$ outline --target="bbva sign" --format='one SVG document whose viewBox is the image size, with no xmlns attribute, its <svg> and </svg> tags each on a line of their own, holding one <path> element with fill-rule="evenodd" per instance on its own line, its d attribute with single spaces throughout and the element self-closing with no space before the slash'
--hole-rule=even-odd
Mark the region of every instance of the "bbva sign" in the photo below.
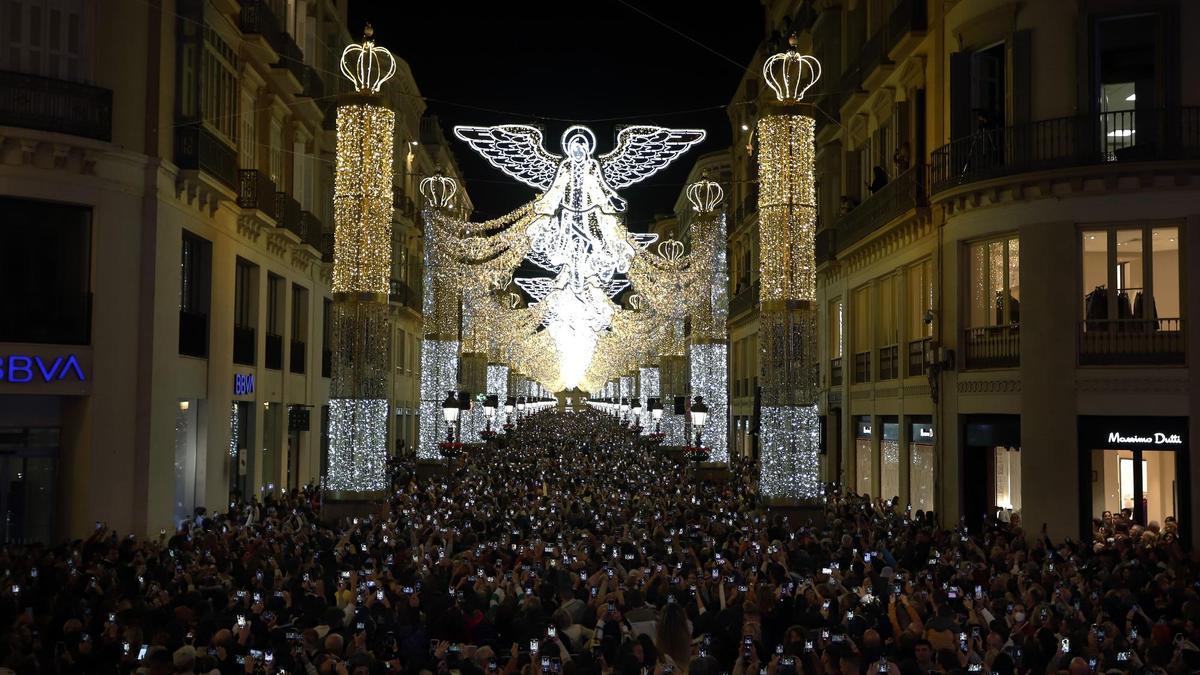
<svg viewBox="0 0 1200 675">
<path fill-rule="evenodd" d="M 86 379 L 76 355 L 72 354 L 50 358 L 34 355 L 11 354 L 6 356 L 0 356 L 0 382 L 20 384 L 38 381 L 49 383 L 72 379 L 83 383 Z"/>
</svg>

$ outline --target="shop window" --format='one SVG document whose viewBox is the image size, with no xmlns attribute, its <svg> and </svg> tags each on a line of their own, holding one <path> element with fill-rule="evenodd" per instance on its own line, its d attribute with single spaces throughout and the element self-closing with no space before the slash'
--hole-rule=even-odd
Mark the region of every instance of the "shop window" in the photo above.
<svg viewBox="0 0 1200 675">
<path fill-rule="evenodd" d="M 1179 227 L 1145 225 L 1083 230 L 1080 238 L 1083 333 L 1080 344 L 1080 361 L 1086 365 L 1099 365 L 1107 363 L 1183 363 L 1183 353 L 1181 309 L 1183 303 L 1180 273 Z"/>
<path fill-rule="evenodd" d="M 872 495 L 873 441 L 873 426 L 870 417 L 858 417 L 855 423 L 855 466 L 856 470 L 855 493 L 862 495 Z"/>
<path fill-rule="evenodd" d="M 880 479 L 880 497 L 884 499 L 894 499 L 899 501 L 900 493 L 900 451 L 899 422 L 883 422 L 882 427 L 882 437 L 880 441 L 880 460 L 881 464 Z"/>
<path fill-rule="evenodd" d="M 876 336 L 878 345 L 879 381 L 895 379 L 899 376 L 898 324 L 897 317 L 899 305 L 899 290 L 901 277 L 897 274 L 878 279 L 877 286 L 878 291 L 876 321 Z"/>
<path fill-rule="evenodd" d="M 308 316 L 309 312 L 308 301 L 309 294 L 307 289 L 301 286 L 293 284 L 292 289 L 292 307 L 291 340 L 289 362 L 289 370 L 293 373 L 302 374 L 306 372 L 306 352 L 308 329 Z"/>
<path fill-rule="evenodd" d="M 1021 455 L 1019 449 L 1013 449 L 997 446 L 994 450 L 994 482 L 995 505 L 999 508 L 1012 513 L 1021 513 Z"/>
<path fill-rule="evenodd" d="M 910 465 L 910 481 L 909 502 L 913 510 L 928 511 L 934 509 L 934 450 L 933 441 L 934 435 L 932 423 L 911 423 L 909 441 Z"/>
<path fill-rule="evenodd" d="M 1011 236 L 971 243 L 967 248 L 967 288 L 964 294 L 968 304 L 967 313 L 968 326 L 964 334 L 965 360 L 968 368 L 1010 367 L 1019 365 L 1020 281 L 1020 251 L 1018 238 Z"/>
<path fill-rule="evenodd" d="M 932 313 L 934 296 L 933 263 L 930 258 L 907 267 L 906 320 L 908 346 L 907 376 L 918 376 L 924 373 L 927 352 L 932 339 L 933 329 Z"/>
</svg>

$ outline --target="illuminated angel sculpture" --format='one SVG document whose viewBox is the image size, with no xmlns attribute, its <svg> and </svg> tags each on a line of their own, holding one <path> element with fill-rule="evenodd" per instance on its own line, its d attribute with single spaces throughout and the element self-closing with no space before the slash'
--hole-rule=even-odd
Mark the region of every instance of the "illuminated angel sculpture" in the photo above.
<svg viewBox="0 0 1200 675">
<path fill-rule="evenodd" d="M 584 126 L 571 126 L 561 138 L 563 157 L 544 150 L 541 130 L 528 125 L 501 125 L 488 127 L 456 127 L 454 133 L 506 174 L 542 192 L 532 208 L 537 215 L 527 227 L 531 261 L 557 276 L 553 278 L 517 278 L 516 283 L 543 306 L 544 323 L 556 340 L 564 384 L 572 388 L 588 367 L 594 348 L 596 331 L 606 328 L 614 310 L 611 300 L 628 285 L 628 280 L 615 278 L 628 272 L 637 245 L 644 247 L 654 241 L 654 235 L 628 234 L 620 220 L 626 204 L 616 191 L 653 175 L 706 136 L 702 130 L 676 130 L 653 126 L 630 126 L 619 131 L 615 150 L 595 158 L 596 140 L 594 134 Z"/>
</svg>

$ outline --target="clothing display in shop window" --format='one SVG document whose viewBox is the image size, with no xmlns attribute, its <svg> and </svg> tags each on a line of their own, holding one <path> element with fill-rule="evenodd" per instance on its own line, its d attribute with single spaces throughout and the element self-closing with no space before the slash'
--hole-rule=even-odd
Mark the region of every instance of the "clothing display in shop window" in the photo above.
<svg viewBox="0 0 1200 675">
<path fill-rule="evenodd" d="M 1004 316 L 1004 295 L 998 290 L 995 295 L 995 325 L 1015 324 L 1019 324 L 1020 300 L 1008 293 L 1009 313 L 1009 320 L 1005 323 Z"/>
<path fill-rule="evenodd" d="M 1146 298 L 1147 302 L 1143 304 L 1143 294 L 1140 290 L 1135 296 L 1133 307 L 1133 316 L 1140 319 L 1145 319 L 1151 322 L 1153 329 L 1157 329 L 1157 318 L 1156 304 L 1152 295 Z"/>
<path fill-rule="evenodd" d="M 1107 290 L 1105 286 L 1099 285 L 1085 296 L 1085 316 L 1088 321 L 1102 321 L 1107 319 L 1108 310 L 1107 297 Z"/>
</svg>

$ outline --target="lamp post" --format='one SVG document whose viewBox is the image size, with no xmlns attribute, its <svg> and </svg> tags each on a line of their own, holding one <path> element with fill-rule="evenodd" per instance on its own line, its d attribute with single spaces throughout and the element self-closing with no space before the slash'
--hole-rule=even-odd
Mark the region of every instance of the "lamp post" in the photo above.
<svg viewBox="0 0 1200 675">
<path fill-rule="evenodd" d="M 661 433 L 661 418 L 663 414 L 663 406 L 660 398 L 656 397 L 650 399 L 648 403 L 651 415 L 651 419 L 655 422 L 655 433 L 657 434 Z"/>
<path fill-rule="evenodd" d="M 522 396 L 517 398 L 516 408 L 517 410 L 517 414 L 516 419 L 518 423 L 521 416 L 525 409 L 527 404 L 526 397 Z"/>
<path fill-rule="evenodd" d="M 640 416 L 642 411 L 642 407 L 640 398 L 634 398 L 632 400 L 630 409 L 634 427 L 636 428 L 640 426 Z"/>
<path fill-rule="evenodd" d="M 455 391 L 447 390 L 447 397 L 442 405 L 442 410 L 443 416 L 447 424 L 447 443 L 453 443 L 455 438 L 454 433 L 455 426 L 460 414 L 459 402 Z"/>
<path fill-rule="evenodd" d="M 505 409 L 505 419 L 506 423 L 510 423 L 514 419 L 513 416 L 516 403 L 516 396 L 510 396 L 506 398 L 504 409 Z"/>
<path fill-rule="evenodd" d="M 629 399 L 625 397 L 620 398 L 619 417 L 623 425 L 627 420 L 627 416 L 630 409 Z"/>
<path fill-rule="evenodd" d="M 696 396 L 691 408 L 691 417 L 692 425 L 695 430 L 695 442 L 697 450 L 702 449 L 701 440 L 701 432 L 703 427 L 707 421 L 708 415 L 708 407 L 703 401 L 703 396 Z"/>
</svg>

